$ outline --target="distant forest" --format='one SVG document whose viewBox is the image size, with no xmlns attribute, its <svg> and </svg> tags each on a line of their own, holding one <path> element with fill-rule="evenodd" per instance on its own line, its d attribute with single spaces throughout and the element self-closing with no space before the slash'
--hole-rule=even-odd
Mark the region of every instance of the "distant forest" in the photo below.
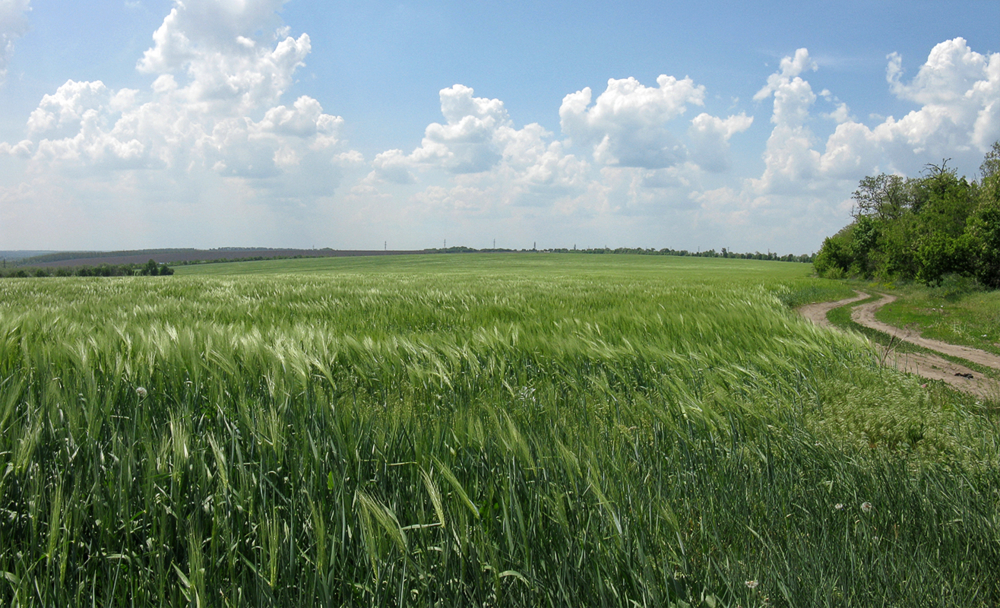
<svg viewBox="0 0 1000 608">
<path fill-rule="evenodd" d="M 913 178 L 883 174 L 863 178 L 854 194 L 853 221 L 838 233 L 826 239 L 814 262 L 816 271 L 822 276 L 830 278 L 853 277 L 868 279 L 918 281 L 937 286 L 950 277 L 959 277 L 992 289 L 1000 288 L 1000 142 L 995 142 L 981 165 L 979 181 L 969 181 L 947 165 L 947 159 L 939 165 L 928 164 L 920 176 Z"/>
</svg>

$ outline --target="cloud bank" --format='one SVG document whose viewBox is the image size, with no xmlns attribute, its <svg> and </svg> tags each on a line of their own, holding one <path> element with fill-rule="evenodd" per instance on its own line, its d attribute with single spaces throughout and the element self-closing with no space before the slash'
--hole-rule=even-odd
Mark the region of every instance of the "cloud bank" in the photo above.
<svg viewBox="0 0 1000 608">
<path fill-rule="evenodd" d="M 282 1 L 233 2 L 210 0 L 176 4 L 153 35 L 153 44 L 138 61 L 135 69 L 154 78 L 147 90 L 115 89 L 100 81 L 84 82 L 69 80 L 44 98 L 27 119 L 25 140 L 0 145 L 0 150 L 23 160 L 27 176 L 45 176 L 46 188 L 57 186 L 75 200 L 64 205 L 92 207 L 93 215 L 114 223 L 108 216 L 120 214 L 135 222 L 137 215 L 162 240 L 191 227 L 176 221 L 177 216 L 197 217 L 201 206 L 207 216 L 243 216 L 262 225 L 247 230 L 248 222 L 234 217 L 216 233 L 246 238 L 262 236 L 286 215 L 304 219 L 323 199 L 334 195 L 344 166 L 358 163 L 360 157 L 341 142 L 343 118 L 326 113 L 318 100 L 306 96 L 280 103 L 312 48 L 309 35 L 289 36 L 276 12 Z M 31 180 L 20 184 L 21 200 L 53 205 L 45 189 L 34 191 Z M 87 197 L 92 189 L 100 192 L 100 197 Z M 171 226 L 159 234 L 154 226 Z M 127 200 L 152 203 L 128 205 Z"/>
<path fill-rule="evenodd" d="M 388 233 L 400 247 L 433 246 L 442 232 L 460 230 L 472 246 L 488 246 L 492 234 L 555 246 L 606 244 L 809 251 L 847 221 L 848 197 L 861 177 L 883 171 L 915 174 L 929 160 L 958 156 L 975 164 L 1000 134 L 1000 54 L 980 55 L 962 37 L 938 43 L 911 77 L 900 54 L 886 56 L 885 91 L 911 108 L 904 116 L 859 120 L 835 91 L 815 90 L 809 80 L 822 70 L 805 47 L 783 58 L 749 101 L 720 114 L 708 108 L 724 92 L 709 91 L 693 77 L 662 74 L 651 84 L 632 77 L 610 78 L 602 92 L 586 87 L 566 94 L 551 114 L 558 117 L 558 133 L 535 123 L 517 125 L 503 100 L 480 95 L 462 83 L 439 90 L 441 120 L 425 125 L 418 147 L 386 149 L 367 160 L 344 141 L 345 119 L 327 111 L 318 98 L 289 94 L 313 47 L 308 33 L 292 35 L 279 16 L 285 0 L 175 2 L 134 68 L 150 82 L 141 89 L 117 88 L 110 82 L 69 80 L 45 96 L 26 119 L 23 139 L 0 143 L 0 234 L 11 247 L 94 248 L 243 245 L 369 247 Z M 27 0 L 0 0 L 0 72 L 26 25 Z"/>
<path fill-rule="evenodd" d="M 771 129 L 762 150 L 763 172 L 755 176 L 733 175 L 730 141 L 752 127 L 755 118 L 744 111 L 721 117 L 703 111 L 688 119 L 689 110 L 705 105 L 706 90 L 689 77 L 658 76 L 655 88 L 632 78 L 608 80 L 607 88 L 596 97 L 589 87 L 565 96 L 559 109 L 561 135 L 555 135 L 534 124 L 518 128 L 512 123 L 501 100 L 474 97 L 472 89 L 459 84 L 441 91 L 441 111 L 447 122 L 428 125 L 421 146 L 409 153 L 393 149 L 377 156 L 365 184 L 371 194 L 380 182 L 411 186 L 407 205 L 399 205 L 402 213 L 488 214 L 517 221 L 530 220 L 586 231 L 599 224 L 618 234 L 641 227 L 658 226 L 664 242 L 694 235 L 705 240 L 721 234 L 736 247 L 751 248 L 762 242 L 777 247 L 799 235 L 813 247 L 847 221 L 849 194 L 863 176 L 882 172 L 916 175 L 928 160 L 962 155 L 974 164 L 1000 135 L 1000 54 L 983 55 L 971 50 L 963 38 L 938 43 L 912 79 L 906 80 L 899 54 L 886 57 L 886 87 L 893 96 L 915 107 L 904 116 L 883 118 L 867 124 L 854 118 L 848 105 L 827 89 L 815 92 L 808 78 L 820 69 L 805 47 L 784 58 L 753 97 L 763 111 L 769 107 Z M 815 129 L 827 130 L 833 130 L 824 140 Z M 541 207 L 526 214 L 522 208 L 527 205 Z"/>
</svg>

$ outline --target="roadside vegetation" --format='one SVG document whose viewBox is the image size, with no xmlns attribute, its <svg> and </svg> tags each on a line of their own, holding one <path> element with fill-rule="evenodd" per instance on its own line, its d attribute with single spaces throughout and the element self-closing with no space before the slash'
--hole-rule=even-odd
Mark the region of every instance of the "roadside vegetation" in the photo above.
<svg viewBox="0 0 1000 608">
<path fill-rule="evenodd" d="M 830 278 L 855 277 L 888 281 L 917 281 L 934 286 L 971 280 L 988 289 L 1000 288 L 1000 142 L 996 142 L 981 164 L 979 181 L 970 181 L 960 176 L 943 161 L 940 165 L 929 165 L 919 178 L 883 174 L 862 179 L 855 194 L 854 221 L 835 235 L 826 239 L 814 262 L 817 273 Z"/>
<path fill-rule="evenodd" d="M 934 387 L 880 366 L 876 351 L 859 335 L 817 328 L 793 314 L 787 306 L 851 295 L 846 283 L 810 278 L 805 264 L 669 256 L 495 255 L 290 260 L 234 264 L 180 267 L 175 277 L 0 281 L 0 605 L 441 606 L 993 606 L 1000 603 L 1000 451 L 995 405 Z"/>
</svg>

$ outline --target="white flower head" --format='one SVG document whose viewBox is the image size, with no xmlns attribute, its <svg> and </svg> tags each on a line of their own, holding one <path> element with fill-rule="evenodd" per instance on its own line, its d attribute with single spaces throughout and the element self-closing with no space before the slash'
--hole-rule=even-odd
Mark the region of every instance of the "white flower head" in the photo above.
<svg viewBox="0 0 1000 608">
<path fill-rule="evenodd" d="M 843 503 L 838 503 L 835 505 L 835 509 L 838 510 L 838 511 L 843 509 L 844 507 Z"/>
<path fill-rule="evenodd" d="M 757 580 L 749 580 L 745 581 L 746 586 L 750 589 L 755 589 L 757 588 L 759 584 Z"/>
<path fill-rule="evenodd" d="M 872 509 L 873 507 L 871 503 L 866 501 L 861 504 L 861 508 L 864 513 L 869 513 Z"/>
<path fill-rule="evenodd" d="M 144 398 L 148 395 L 148 390 L 141 386 L 136 388 L 136 392 L 140 399 Z"/>
</svg>

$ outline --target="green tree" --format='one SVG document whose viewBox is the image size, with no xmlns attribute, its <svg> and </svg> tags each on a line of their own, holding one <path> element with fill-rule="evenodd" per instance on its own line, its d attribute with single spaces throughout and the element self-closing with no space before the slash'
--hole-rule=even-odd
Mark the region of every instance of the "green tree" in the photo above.
<svg viewBox="0 0 1000 608">
<path fill-rule="evenodd" d="M 895 220 L 902 216 L 911 206 L 910 190 L 907 181 L 903 177 L 896 175 L 888 175 L 883 173 L 877 176 L 869 176 L 862 179 L 857 190 L 853 194 L 855 205 L 852 215 L 856 218 L 864 216 L 888 220 Z"/>
<path fill-rule="evenodd" d="M 947 167 L 947 161 L 943 161 L 940 166 L 931 164 L 926 167 L 924 179 L 919 180 L 917 187 L 923 199 L 917 214 L 920 220 L 921 232 L 926 235 L 942 233 L 954 238 L 959 237 L 964 231 L 969 217 L 975 209 L 976 202 L 972 195 L 972 189 L 964 177 L 959 178 L 955 170 Z"/>
<path fill-rule="evenodd" d="M 906 280 L 915 279 L 919 269 L 919 264 L 917 258 L 917 238 L 916 218 L 913 213 L 908 212 L 896 220 L 884 223 L 880 232 L 875 261 L 875 275 L 886 279 L 895 278 Z"/>
<path fill-rule="evenodd" d="M 870 216 L 862 215 L 857 218 L 852 230 L 849 251 L 851 255 L 851 263 L 849 267 L 851 273 L 867 278 L 874 276 L 877 253 L 876 246 L 879 240 L 880 230 L 880 222 Z"/>
<path fill-rule="evenodd" d="M 153 259 L 149 259 L 140 272 L 141 275 L 146 276 L 155 276 L 159 275 L 159 265 Z"/>
<path fill-rule="evenodd" d="M 814 261 L 814 268 L 820 276 L 833 277 L 843 276 L 848 273 L 853 261 L 853 255 L 851 251 L 852 232 L 855 224 L 851 224 L 843 229 L 833 236 L 826 238 Z"/>
</svg>

